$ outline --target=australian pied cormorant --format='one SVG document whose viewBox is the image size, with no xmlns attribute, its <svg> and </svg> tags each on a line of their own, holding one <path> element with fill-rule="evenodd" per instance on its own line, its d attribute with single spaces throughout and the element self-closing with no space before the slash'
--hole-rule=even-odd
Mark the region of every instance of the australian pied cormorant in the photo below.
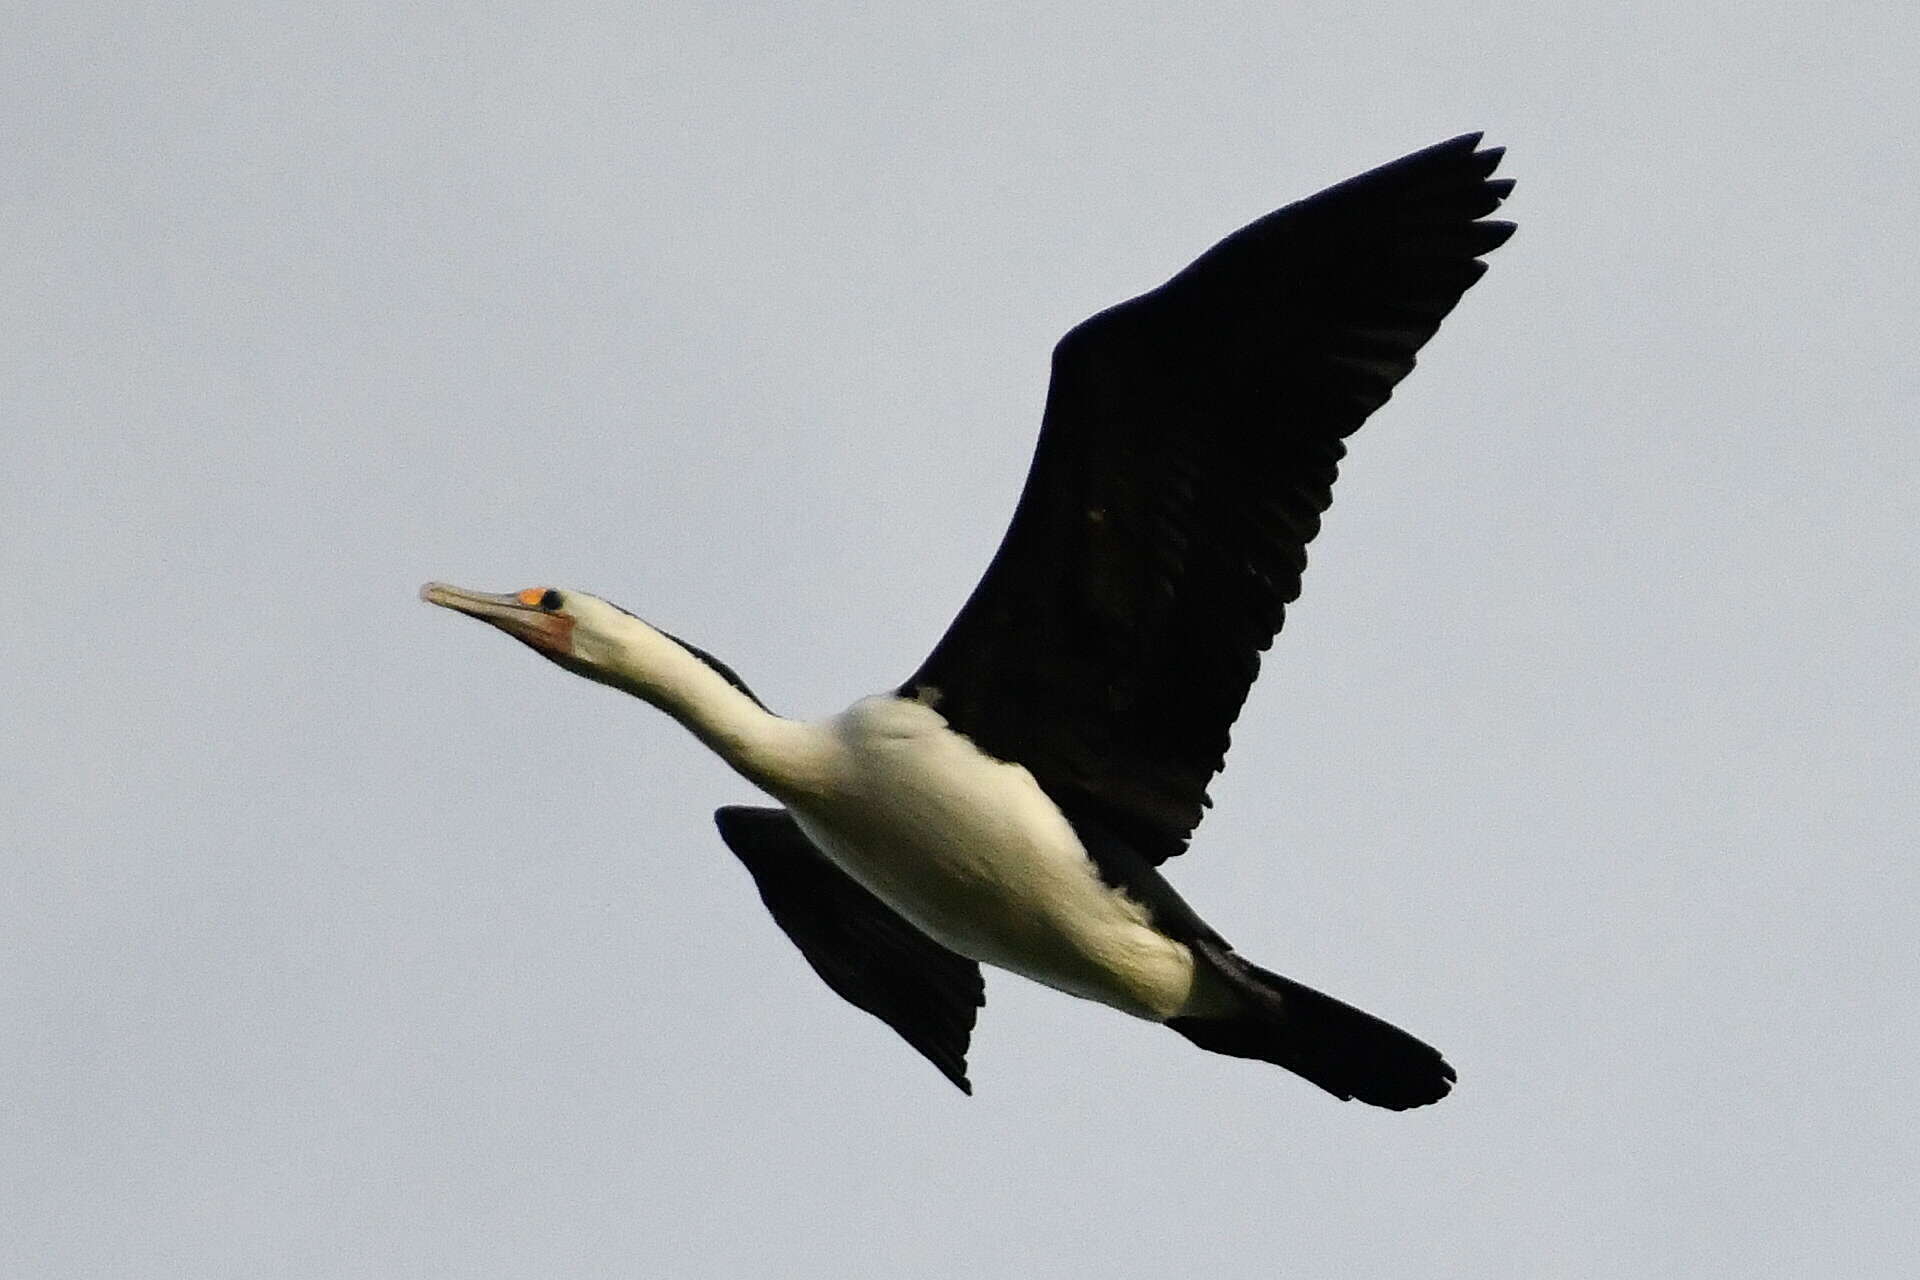
<svg viewBox="0 0 1920 1280">
<path fill-rule="evenodd" d="M 836 993 L 887 1023 L 962 1089 L 984 962 L 1171 1028 L 1204 1049 L 1279 1064 L 1337 1096 L 1402 1110 L 1445 1097 L 1456 1075 L 1435 1049 L 1384 1022 L 1243 959 L 1175 893 L 1158 868 L 1187 847 L 1259 663 L 1294 599 L 1349 436 L 1378 408 L 1514 226 L 1489 219 L 1513 185 L 1491 177 L 1502 153 L 1469 134 L 1415 153 L 1272 213 L 1226 238 L 1160 287 L 1082 322 L 1057 344 L 1039 443 L 1009 529 L 985 576 L 925 663 L 905 683 L 818 724 L 773 715 L 725 664 L 593 595 L 544 587 L 498 596 L 429 583 L 423 598 L 489 622 L 567 668 L 664 709 L 781 807 L 726 807 L 716 815 L 722 838 L 746 866 L 776 921 Z"/>
</svg>

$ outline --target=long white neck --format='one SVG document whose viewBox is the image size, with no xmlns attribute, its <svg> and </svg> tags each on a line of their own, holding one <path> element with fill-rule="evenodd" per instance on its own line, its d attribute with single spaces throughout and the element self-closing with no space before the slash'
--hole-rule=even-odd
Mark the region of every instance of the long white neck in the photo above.
<svg viewBox="0 0 1920 1280">
<path fill-rule="evenodd" d="M 641 620 L 609 608 L 604 617 L 595 617 L 590 635 L 576 631 L 576 651 L 587 663 L 590 675 L 647 701 L 680 722 L 738 773 L 777 798 L 810 793 L 822 786 L 830 745 L 826 735 L 811 725 L 774 715 L 675 640 Z"/>
</svg>

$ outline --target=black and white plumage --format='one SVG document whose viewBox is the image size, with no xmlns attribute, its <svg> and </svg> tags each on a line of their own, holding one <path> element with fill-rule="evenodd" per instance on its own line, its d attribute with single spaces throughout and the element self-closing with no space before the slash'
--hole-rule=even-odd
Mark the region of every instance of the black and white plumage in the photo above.
<svg viewBox="0 0 1920 1280">
<path fill-rule="evenodd" d="M 1228 237 L 1159 288 L 1085 321 L 1058 343 L 1039 445 L 1009 529 L 988 571 L 933 653 L 905 684 L 818 725 L 775 717 L 719 662 L 596 597 L 546 588 L 496 597 L 430 583 L 424 597 L 494 623 L 562 665 L 663 707 L 782 807 L 721 809 L 718 824 L 777 922 L 836 993 L 892 1026 L 962 1089 L 983 961 L 1173 1028 L 1204 1049 L 1279 1063 L 1338 1096 L 1401 1109 L 1444 1097 L 1455 1074 L 1433 1048 L 1377 1019 L 1243 960 L 1161 877 L 1159 865 L 1186 848 L 1259 663 L 1294 599 L 1349 436 L 1381 405 L 1513 226 L 1487 219 L 1511 189 L 1476 133 L 1430 147 L 1277 211 Z"/>
</svg>

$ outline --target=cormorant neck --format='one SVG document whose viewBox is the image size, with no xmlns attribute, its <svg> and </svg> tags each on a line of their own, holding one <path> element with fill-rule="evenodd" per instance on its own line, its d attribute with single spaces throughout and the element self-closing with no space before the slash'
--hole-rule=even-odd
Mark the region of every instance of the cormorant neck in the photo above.
<svg viewBox="0 0 1920 1280">
<path fill-rule="evenodd" d="M 700 656 L 687 645 L 633 616 L 624 614 L 603 630 L 604 650 L 583 661 L 580 672 L 629 693 L 661 709 L 681 723 L 739 774 L 778 799 L 818 791 L 826 763 L 826 734 L 810 725 L 773 714 L 742 686 Z"/>
</svg>

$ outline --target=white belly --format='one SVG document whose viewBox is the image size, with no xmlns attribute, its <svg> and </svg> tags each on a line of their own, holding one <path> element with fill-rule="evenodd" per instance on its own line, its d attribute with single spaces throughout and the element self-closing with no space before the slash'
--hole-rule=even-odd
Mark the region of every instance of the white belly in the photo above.
<svg viewBox="0 0 1920 1280">
<path fill-rule="evenodd" d="M 1141 1017 L 1163 1020 L 1187 1008 L 1194 993 L 1195 965 L 1189 949 L 1150 928 L 1142 907 L 1102 882 L 1068 822 L 1024 768 L 992 760 L 950 729 L 936 712 L 916 702 L 883 696 L 864 700 L 826 726 L 837 741 L 832 785 L 821 794 L 785 798 L 799 825 L 837 864 L 930 936 L 960 954 Z"/>
</svg>

